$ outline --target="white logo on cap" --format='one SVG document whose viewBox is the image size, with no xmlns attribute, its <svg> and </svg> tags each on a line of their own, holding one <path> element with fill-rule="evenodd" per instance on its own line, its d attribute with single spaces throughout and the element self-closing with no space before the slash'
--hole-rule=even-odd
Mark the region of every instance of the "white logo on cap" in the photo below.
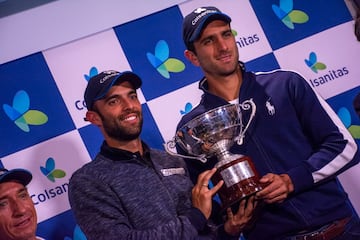
<svg viewBox="0 0 360 240">
<path fill-rule="evenodd" d="M 117 73 L 119 72 L 112 70 L 106 70 L 108 71 L 104 71 L 104 73 L 108 74 Z"/>
<path fill-rule="evenodd" d="M 107 71 L 103 73 L 109 74 L 111 74 L 104 77 L 105 78 L 100 79 L 100 83 L 103 83 L 108 79 L 119 74 L 118 72 L 114 71 Z"/>
<path fill-rule="evenodd" d="M 207 10 L 204 8 L 200 8 L 202 7 L 198 8 L 194 11 L 194 13 L 198 13 L 197 14 L 202 12 Z"/>
<path fill-rule="evenodd" d="M 192 25 L 194 25 L 204 16 L 210 13 L 218 12 L 219 11 L 208 9 L 202 8 L 198 8 L 193 12 L 197 14 L 199 14 L 191 21 Z"/>
</svg>

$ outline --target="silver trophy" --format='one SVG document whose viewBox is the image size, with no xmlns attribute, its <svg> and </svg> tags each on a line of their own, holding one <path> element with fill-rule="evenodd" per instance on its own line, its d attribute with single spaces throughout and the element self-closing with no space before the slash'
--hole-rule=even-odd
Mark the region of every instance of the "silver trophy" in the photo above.
<svg viewBox="0 0 360 240">
<path fill-rule="evenodd" d="M 221 200 L 223 209 L 230 207 L 242 199 L 251 195 L 262 189 L 259 183 L 259 176 L 250 157 L 239 154 L 235 154 L 228 152 L 234 143 L 241 145 L 245 136 L 245 133 L 254 117 L 256 110 L 256 106 L 252 99 L 249 99 L 240 104 L 229 104 L 213 109 L 198 116 L 181 127 L 177 132 L 174 138 L 165 144 L 165 149 L 169 154 L 199 160 L 205 163 L 209 157 L 216 156 L 218 161 L 215 166 L 217 169 L 211 180 L 216 185 L 220 180 L 224 180 L 224 184 L 221 188 L 218 193 Z M 174 149 L 177 144 L 191 156 L 185 156 L 175 153 L 170 149 Z M 242 111 L 251 111 L 246 124 L 243 123 Z"/>
</svg>

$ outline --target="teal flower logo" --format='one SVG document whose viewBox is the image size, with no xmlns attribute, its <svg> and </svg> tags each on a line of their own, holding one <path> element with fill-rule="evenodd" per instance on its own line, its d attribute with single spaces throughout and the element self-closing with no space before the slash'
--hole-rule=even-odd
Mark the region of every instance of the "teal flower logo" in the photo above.
<svg viewBox="0 0 360 240">
<path fill-rule="evenodd" d="M 44 124 L 49 120 L 46 114 L 38 110 L 30 109 L 30 100 L 29 96 L 26 91 L 20 90 L 14 95 L 12 106 L 7 104 L 3 104 L 3 109 L 6 114 L 22 131 L 26 132 L 30 131 L 29 125 L 40 125 Z"/>
<path fill-rule="evenodd" d="M 92 77 L 98 74 L 98 71 L 96 67 L 92 67 L 89 71 L 89 72 L 88 76 L 87 74 L 84 74 L 84 79 L 85 77 L 86 81 L 89 81 L 91 77 Z"/>
<path fill-rule="evenodd" d="M 184 110 L 180 110 L 180 114 L 183 115 L 184 115 L 191 111 L 192 109 L 192 104 L 188 102 L 189 103 L 186 103 Z"/>
<path fill-rule="evenodd" d="M 69 237 L 65 236 L 67 237 L 64 237 L 64 240 L 85 240 L 87 239 L 84 233 L 83 233 L 78 225 L 76 225 L 73 233 L 73 238 Z"/>
<path fill-rule="evenodd" d="M 169 47 L 166 41 L 162 40 L 159 40 L 155 46 L 155 50 L 154 54 L 149 52 L 146 53 L 147 58 L 148 60 L 155 69 L 165 78 L 169 79 L 171 77 L 170 76 L 169 72 L 173 72 L 176 73 L 181 72 L 185 69 L 185 65 L 181 60 L 174 58 L 169 58 Z"/>
<path fill-rule="evenodd" d="M 293 7 L 293 0 L 280 0 L 279 6 L 274 4 L 272 6 L 273 11 L 278 18 L 290 29 L 294 29 L 294 23 L 303 24 L 301 23 L 306 23 L 309 19 L 308 15 L 304 12 L 300 10 L 294 10 Z"/>
<path fill-rule="evenodd" d="M 360 126 L 358 125 L 354 125 L 353 126 L 350 112 L 346 107 L 342 107 L 338 110 L 337 114 L 343 123 L 350 133 L 354 139 L 360 139 Z"/>
<path fill-rule="evenodd" d="M 318 61 L 316 53 L 312 52 L 309 55 L 309 59 L 306 59 L 304 60 L 306 64 L 313 72 L 317 73 L 319 71 L 317 70 L 322 70 L 326 69 L 326 65 L 323 63 Z"/>
<path fill-rule="evenodd" d="M 54 159 L 50 157 L 51 158 L 48 158 L 45 164 L 45 167 L 41 166 L 40 167 L 41 172 L 47 177 L 50 181 L 55 182 L 55 178 L 62 178 L 66 176 L 66 174 L 63 170 L 59 169 L 55 169 L 55 163 Z"/>
</svg>

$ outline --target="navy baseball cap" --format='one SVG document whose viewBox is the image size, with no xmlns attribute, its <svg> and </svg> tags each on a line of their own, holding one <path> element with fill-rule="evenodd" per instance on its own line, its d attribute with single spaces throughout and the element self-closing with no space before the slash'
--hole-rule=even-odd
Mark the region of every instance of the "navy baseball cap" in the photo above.
<svg viewBox="0 0 360 240">
<path fill-rule="evenodd" d="M 21 183 L 22 185 L 26 186 L 32 179 L 32 173 L 27 170 L 18 168 L 16 169 L 8 170 L 4 168 L 0 168 L 0 184 L 6 182 L 13 181 L 17 181 Z"/>
<path fill-rule="evenodd" d="M 204 28 L 211 22 L 215 20 L 221 20 L 227 23 L 231 23 L 231 18 L 227 15 L 223 13 L 215 7 L 210 6 L 208 7 L 200 7 L 194 10 L 184 18 L 183 23 L 183 40 L 187 48 L 196 40 L 199 38 Z"/>
<path fill-rule="evenodd" d="M 104 71 L 90 78 L 90 79 L 86 88 L 84 95 L 85 102 L 88 110 L 92 110 L 94 102 L 103 98 L 104 98 L 107 93 L 114 84 L 118 82 L 122 82 L 126 81 L 130 82 L 135 89 L 141 88 L 142 82 L 140 77 L 134 73 L 130 71 L 120 72 L 112 70 L 107 70 L 109 71 Z"/>
</svg>

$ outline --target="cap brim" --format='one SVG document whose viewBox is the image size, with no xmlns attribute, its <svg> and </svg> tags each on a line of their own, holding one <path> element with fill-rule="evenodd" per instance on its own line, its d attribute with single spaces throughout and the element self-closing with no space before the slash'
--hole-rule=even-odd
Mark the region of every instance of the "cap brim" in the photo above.
<svg viewBox="0 0 360 240">
<path fill-rule="evenodd" d="M 106 86 L 104 88 L 101 92 L 98 97 L 93 100 L 95 101 L 104 98 L 110 89 L 110 88 L 116 84 L 119 84 L 125 81 L 127 81 L 131 83 L 134 88 L 134 89 L 138 89 L 141 86 L 142 82 L 139 76 L 130 71 L 126 71 L 121 73 L 120 73 L 112 79 L 110 83 Z"/>
<path fill-rule="evenodd" d="M 2 183 L 12 181 L 17 181 L 24 185 L 25 187 L 32 179 L 32 175 L 29 171 L 22 169 L 15 169 L 8 171 L 1 175 L 0 178 L 0 183 Z"/>
<path fill-rule="evenodd" d="M 127 71 L 120 73 L 112 82 L 111 86 L 112 86 L 116 83 L 127 81 L 131 83 L 135 89 L 137 89 L 141 87 L 142 82 L 139 76 L 135 74 L 134 73 L 129 71 Z"/>
</svg>

